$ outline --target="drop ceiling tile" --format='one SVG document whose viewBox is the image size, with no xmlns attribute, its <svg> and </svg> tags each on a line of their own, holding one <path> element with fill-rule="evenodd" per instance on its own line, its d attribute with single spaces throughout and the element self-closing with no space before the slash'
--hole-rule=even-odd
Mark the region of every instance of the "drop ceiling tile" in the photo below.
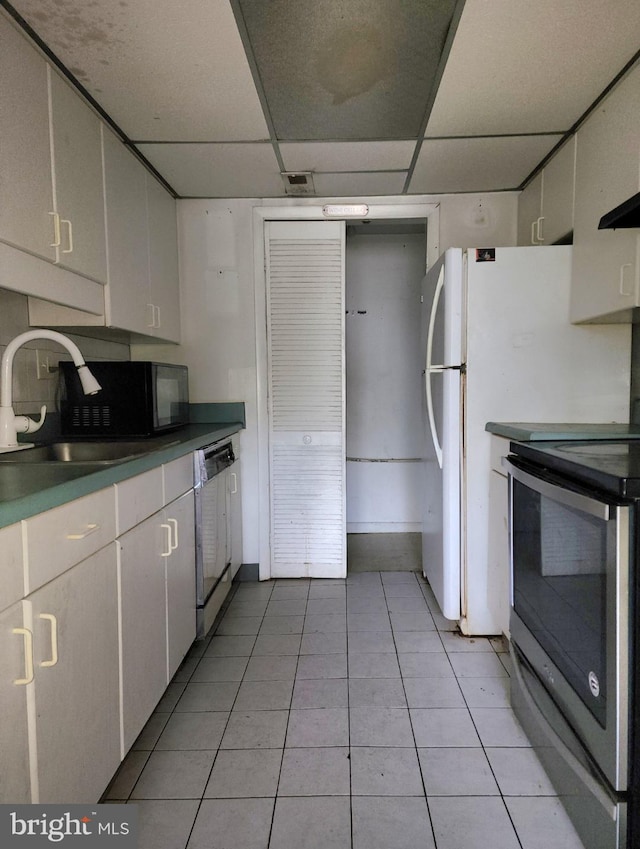
<svg viewBox="0 0 640 849">
<path fill-rule="evenodd" d="M 228 0 L 190 0 L 189 5 L 163 0 L 138 0 L 134 2 L 103 0 L 12 0 L 13 5 L 88 91 L 131 139 L 160 141 L 214 141 L 267 139 L 269 134 L 244 50 Z"/>
<path fill-rule="evenodd" d="M 441 54 L 457 0 L 335 0 L 238 0 L 239 13 L 243 18 L 273 121 L 277 138 L 282 141 L 322 139 L 401 139 L 419 135 Z"/>
<path fill-rule="evenodd" d="M 455 139 L 426 139 L 423 143 L 409 187 L 409 193 L 443 193 L 489 191 L 517 188 L 528 175 L 560 139 L 560 135 L 522 136 L 491 138 Z"/>
<path fill-rule="evenodd" d="M 528 3 L 511 0 L 467 0 L 427 127 L 427 136 L 470 135 L 566 131 L 580 117 L 638 49 L 640 42 L 640 3 L 636 0 L 617 0 L 613 3 L 599 0 L 537 0 Z"/>
<path fill-rule="evenodd" d="M 275 197 L 284 195 L 284 189 L 276 157 L 270 143 L 236 144 L 141 144 L 137 146 L 140 151 L 168 182 L 181 197 Z"/>
<path fill-rule="evenodd" d="M 352 171 L 387 170 L 408 169 L 415 147 L 415 141 L 390 141 L 386 142 L 334 142 L 312 143 L 283 143 L 279 145 L 286 170 L 343 172 Z"/>
<path fill-rule="evenodd" d="M 314 174 L 314 184 L 317 196 L 326 197 L 343 197 L 347 196 L 360 197 L 401 194 L 406 180 L 406 172 L 373 172 L 369 173 L 354 173 Z"/>
</svg>

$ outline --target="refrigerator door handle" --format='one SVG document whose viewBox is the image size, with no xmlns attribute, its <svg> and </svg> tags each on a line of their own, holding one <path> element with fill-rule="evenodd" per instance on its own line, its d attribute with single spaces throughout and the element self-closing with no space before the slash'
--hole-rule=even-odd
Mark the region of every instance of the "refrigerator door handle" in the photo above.
<svg viewBox="0 0 640 849">
<path fill-rule="evenodd" d="M 442 374 L 443 368 L 434 367 L 425 369 L 425 385 L 427 409 L 429 423 L 432 440 L 439 468 L 443 469 L 443 454 L 441 445 L 438 437 L 434 414 L 432 393 L 431 388 L 431 378 L 432 374 Z"/>
<path fill-rule="evenodd" d="M 442 448 L 438 438 L 433 407 L 433 400 L 431 386 L 431 374 L 442 372 L 442 366 L 436 366 L 432 365 L 433 344 L 437 311 L 444 286 L 445 277 L 443 264 L 440 270 L 431 306 L 428 329 L 426 352 L 425 383 L 425 388 L 427 411 L 431 435 L 439 467 L 442 470 L 443 459 Z"/>
<path fill-rule="evenodd" d="M 443 291 L 445 278 L 444 269 L 444 265 L 442 265 L 434 293 L 431 308 L 429 320 L 426 351 L 426 372 L 429 373 L 434 367 L 432 362 L 433 346 L 436 317 L 440 299 Z"/>
</svg>

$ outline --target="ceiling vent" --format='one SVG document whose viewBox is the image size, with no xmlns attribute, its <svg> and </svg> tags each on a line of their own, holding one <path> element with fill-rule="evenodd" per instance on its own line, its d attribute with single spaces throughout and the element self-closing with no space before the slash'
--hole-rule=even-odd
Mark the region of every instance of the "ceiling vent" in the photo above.
<svg viewBox="0 0 640 849">
<path fill-rule="evenodd" d="M 298 196 L 303 195 L 311 195 L 315 194 L 315 189 L 313 181 L 313 177 L 311 172 L 280 172 L 285 186 L 285 194 Z"/>
</svg>

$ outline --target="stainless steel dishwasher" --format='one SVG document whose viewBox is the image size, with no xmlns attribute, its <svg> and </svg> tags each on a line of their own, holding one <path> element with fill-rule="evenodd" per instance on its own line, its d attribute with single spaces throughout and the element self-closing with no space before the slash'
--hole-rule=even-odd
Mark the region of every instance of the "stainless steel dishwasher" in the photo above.
<svg viewBox="0 0 640 849">
<path fill-rule="evenodd" d="M 236 459 L 231 440 L 224 440 L 195 451 L 194 459 L 196 542 L 196 582 L 197 638 L 203 638 L 211 627 L 231 585 L 231 549 L 230 498 L 237 490 L 237 475 L 233 468 Z"/>
</svg>

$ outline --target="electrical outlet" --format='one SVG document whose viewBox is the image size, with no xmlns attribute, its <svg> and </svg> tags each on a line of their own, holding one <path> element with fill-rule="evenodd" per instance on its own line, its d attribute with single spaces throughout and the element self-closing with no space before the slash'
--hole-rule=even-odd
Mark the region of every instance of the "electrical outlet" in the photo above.
<svg viewBox="0 0 640 849">
<path fill-rule="evenodd" d="M 50 353 L 37 350 L 36 352 L 37 380 L 52 380 L 56 378 L 57 374 L 57 366 L 52 366 L 50 362 Z"/>
</svg>

